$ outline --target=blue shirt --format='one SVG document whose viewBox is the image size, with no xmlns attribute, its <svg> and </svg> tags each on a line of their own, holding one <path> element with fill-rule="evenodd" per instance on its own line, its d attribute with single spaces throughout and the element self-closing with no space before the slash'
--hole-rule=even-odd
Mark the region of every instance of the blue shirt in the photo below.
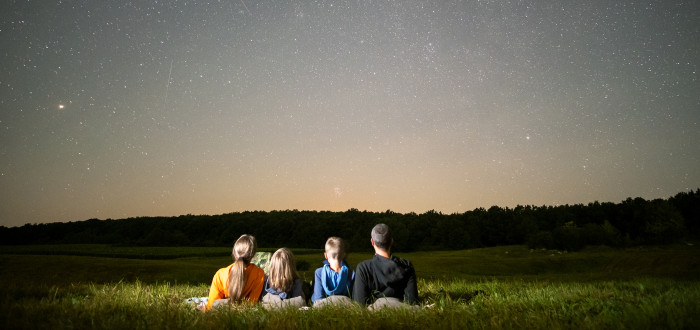
<svg viewBox="0 0 700 330">
<path fill-rule="evenodd" d="M 312 302 L 325 298 L 331 295 L 342 295 L 350 297 L 351 292 L 354 282 L 355 273 L 354 270 L 350 269 L 345 261 L 341 261 L 341 267 L 343 267 L 342 273 L 337 273 L 331 269 L 327 260 L 323 260 L 324 266 L 315 270 L 314 289 L 311 299 Z"/>
</svg>

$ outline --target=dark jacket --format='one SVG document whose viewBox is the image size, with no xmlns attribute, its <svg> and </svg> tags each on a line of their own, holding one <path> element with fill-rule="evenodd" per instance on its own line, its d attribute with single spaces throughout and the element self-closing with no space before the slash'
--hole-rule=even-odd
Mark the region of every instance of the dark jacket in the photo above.
<svg viewBox="0 0 700 330">
<path fill-rule="evenodd" d="M 393 256 L 389 259 L 375 254 L 373 259 L 363 261 L 356 267 L 354 288 L 352 294 L 355 301 L 361 304 L 370 304 L 378 298 L 387 297 L 394 297 L 410 304 L 418 303 L 417 285 L 415 271 L 410 261 Z"/>
<path fill-rule="evenodd" d="M 296 297 L 303 296 L 303 291 L 302 286 L 303 282 L 299 279 L 296 279 L 293 284 L 293 287 L 287 292 L 282 292 L 275 288 L 270 285 L 267 275 L 265 278 L 264 287 L 261 294 L 261 298 L 268 294 L 278 295 L 282 300 L 287 299 L 295 298 Z"/>
</svg>

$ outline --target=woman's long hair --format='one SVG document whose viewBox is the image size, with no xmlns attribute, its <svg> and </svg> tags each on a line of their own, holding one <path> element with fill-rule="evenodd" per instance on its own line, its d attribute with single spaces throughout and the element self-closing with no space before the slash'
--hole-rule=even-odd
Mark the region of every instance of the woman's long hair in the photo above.
<svg viewBox="0 0 700 330">
<path fill-rule="evenodd" d="M 299 277 L 296 271 L 295 259 L 294 256 L 290 250 L 286 248 L 280 248 L 271 257 L 269 265 L 269 278 L 268 278 L 270 286 L 282 292 L 287 292 L 291 290 L 294 284 L 294 281 Z"/>
<path fill-rule="evenodd" d="M 228 285 L 228 291 L 231 302 L 239 301 L 242 300 L 243 290 L 245 286 L 247 279 L 244 271 L 254 256 L 257 249 L 255 237 L 245 234 L 240 236 L 233 246 L 232 255 L 235 261 L 229 272 Z"/>
</svg>

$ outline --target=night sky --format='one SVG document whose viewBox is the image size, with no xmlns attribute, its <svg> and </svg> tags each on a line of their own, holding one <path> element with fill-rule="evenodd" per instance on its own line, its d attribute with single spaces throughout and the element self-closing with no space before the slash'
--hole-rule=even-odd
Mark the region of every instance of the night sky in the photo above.
<svg viewBox="0 0 700 330">
<path fill-rule="evenodd" d="M 619 202 L 629 197 L 662 198 L 700 187 L 700 1 L 261 1 L 245 0 L 199 1 L 4 1 L 0 2 L 0 225 L 13 226 L 29 223 L 186 214 L 215 214 L 251 210 L 348 210 L 461 213 L 478 207 Z"/>
</svg>

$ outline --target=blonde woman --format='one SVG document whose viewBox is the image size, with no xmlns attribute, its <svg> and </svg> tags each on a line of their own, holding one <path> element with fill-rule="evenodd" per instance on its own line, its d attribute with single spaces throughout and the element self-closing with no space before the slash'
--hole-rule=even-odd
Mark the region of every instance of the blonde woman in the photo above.
<svg viewBox="0 0 700 330">
<path fill-rule="evenodd" d="M 217 305 L 223 303 L 222 299 L 226 299 L 229 303 L 247 301 L 253 303 L 259 302 L 265 281 L 265 275 L 263 270 L 251 262 L 256 252 L 256 241 L 253 236 L 244 234 L 238 238 L 233 247 L 232 255 L 234 259 L 234 263 L 217 271 L 213 278 L 207 303 L 205 310 L 209 310 L 213 305 Z"/>
<path fill-rule="evenodd" d="M 280 248 L 272 255 L 269 265 L 269 272 L 265 281 L 262 302 L 264 307 L 271 308 L 276 308 L 290 306 L 302 307 L 306 305 L 302 287 L 302 283 L 296 270 L 295 258 L 291 251 L 286 248 Z"/>
</svg>

